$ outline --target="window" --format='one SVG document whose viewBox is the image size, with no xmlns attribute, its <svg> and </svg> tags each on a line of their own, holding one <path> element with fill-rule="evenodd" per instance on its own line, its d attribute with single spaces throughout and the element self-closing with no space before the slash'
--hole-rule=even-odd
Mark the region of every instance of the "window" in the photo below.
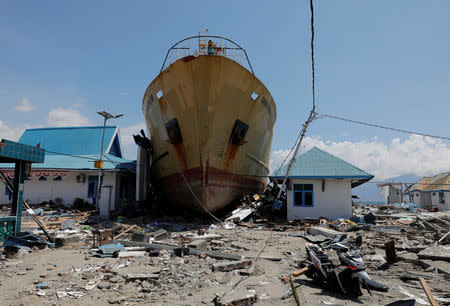
<svg viewBox="0 0 450 306">
<path fill-rule="evenodd" d="M 41 181 L 47 181 L 47 178 L 45 176 L 41 176 L 41 178 L 40 176 L 38 180 Z"/>
<path fill-rule="evenodd" d="M 54 179 L 54 181 L 62 181 L 62 176 L 61 175 L 57 175 Z"/>
<path fill-rule="evenodd" d="M 313 207 L 314 205 L 313 188 L 313 184 L 294 184 L 293 188 L 294 202 L 294 206 L 298 206 Z"/>
<path fill-rule="evenodd" d="M 444 192 L 439 192 L 439 204 L 445 204 Z"/>
<path fill-rule="evenodd" d="M 88 179 L 88 198 L 96 198 L 97 188 L 98 180 L 98 176 L 89 176 Z M 103 175 L 101 178 L 100 185 L 104 184 L 103 183 Z M 100 193 L 99 198 L 101 197 L 101 187 L 100 189 Z"/>
</svg>

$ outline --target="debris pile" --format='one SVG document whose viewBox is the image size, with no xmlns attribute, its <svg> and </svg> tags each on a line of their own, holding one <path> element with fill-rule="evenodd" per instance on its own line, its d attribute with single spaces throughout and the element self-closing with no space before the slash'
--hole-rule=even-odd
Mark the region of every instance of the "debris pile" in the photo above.
<svg viewBox="0 0 450 306">
<path fill-rule="evenodd" d="M 0 290 L 6 304 L 53 303 L 96 303 L 129 304 L 133 303 L 166 304 L 264 305 L 295 304 L 297 300 L 302 304 L 317 304 L 318 297 L 327 304 L 388 304 L 395 301 L 412 299 L 419 304 L 427 304 L 429 294 L 440 303 L 450 303 L 450 296 L 447 285 L 450 278 L 449 213 L 433 213 L 420 211 L 412 213 L 400 207 L 355 207 L 353 218 L 297 220 L 293 222 L 278 221 L 273 207 L 274 195 L 265 194 L 244 197 L 240 207 L 222 219 L 223 223 L 206 223 L 201 220 L 189 220 L 177 217 L 156 219 L 148 217 L 129 219 L 120 216 L 116 221 L 102 219 L 90 213 L 70 212 L 35 211 L 55 241 L 49 242 L 40 229 L 11 237 L 3 246 L 3 254 L 0 263 Z M 314 264 L 312 251 L 322 264 L 323 273 Z M 390 289 L 380 286 L 385 291 L 374 291 L 375 284 L 383 284 Z"/>
</svg>

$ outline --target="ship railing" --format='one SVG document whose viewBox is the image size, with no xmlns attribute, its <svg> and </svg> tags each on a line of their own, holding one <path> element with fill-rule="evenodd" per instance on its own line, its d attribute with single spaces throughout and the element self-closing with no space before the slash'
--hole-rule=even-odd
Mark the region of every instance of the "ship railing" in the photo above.
<svg viewBox="0 0 450 306">
<path fill-rule="evenodd" d="M 244 48 L 243 48 L 233 41 L 225 37 L 209 35 L 199 35 L 188 37 L 176 43 L 168 50 L 160 72 L 161 72 L 179 59 L 189 56 L 209 55 L 216 56 L 224 56 L 238 63 L 254 74 L 253 69 L 246 52 Z"/>
</svg>

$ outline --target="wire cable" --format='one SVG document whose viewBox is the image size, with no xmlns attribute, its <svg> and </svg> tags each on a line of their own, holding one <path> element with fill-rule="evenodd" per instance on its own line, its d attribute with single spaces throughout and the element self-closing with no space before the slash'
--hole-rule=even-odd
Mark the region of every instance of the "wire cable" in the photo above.
<svg viewBox="0 0 450 306">
<path fill-rule="evenodd" d="M 423 133 L 400 129 L 390 127 L 377 124 L 369 123 L 341 117 L 325 114 L 319 113 L 315 113 L 321 117 L 325 117 L 344 121 L 359 124 L 378 128 L 390 130 L 398 132 L 417 135 L 447 140 L 450 140 L 450 137 L 427 134 Z"/>
<path fill-rule="evenodd" d="M 181 168 L 180 169 L 180 173 L 189 189 L 192 194 L 198 203 L 201 208 L 212 217 L 217 221 L 223 225 L 224 223 L 214 215 L 205 207 L 204 206 L 198 198 L 192 189 L 190 185 Z"/>
</svg>

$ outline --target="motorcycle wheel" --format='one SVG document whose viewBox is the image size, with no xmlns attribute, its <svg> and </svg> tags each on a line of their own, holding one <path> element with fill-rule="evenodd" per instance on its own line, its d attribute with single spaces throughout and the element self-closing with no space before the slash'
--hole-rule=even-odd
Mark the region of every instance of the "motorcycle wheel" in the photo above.
<svg viewBox="0 0 450 306">
<path fill-rule="evenodd" d="M 347 296 L 354 297 L 358 297 L 362 295 L 363 294 L 361 290 L 361 285 L 360 281 L 358 277 L 352 277 L 353 272 L 349 270 L 346 270 L 339 275 L 339 278 L 342 285 L 346 292 L 345 292 Z"/>
</svg>

